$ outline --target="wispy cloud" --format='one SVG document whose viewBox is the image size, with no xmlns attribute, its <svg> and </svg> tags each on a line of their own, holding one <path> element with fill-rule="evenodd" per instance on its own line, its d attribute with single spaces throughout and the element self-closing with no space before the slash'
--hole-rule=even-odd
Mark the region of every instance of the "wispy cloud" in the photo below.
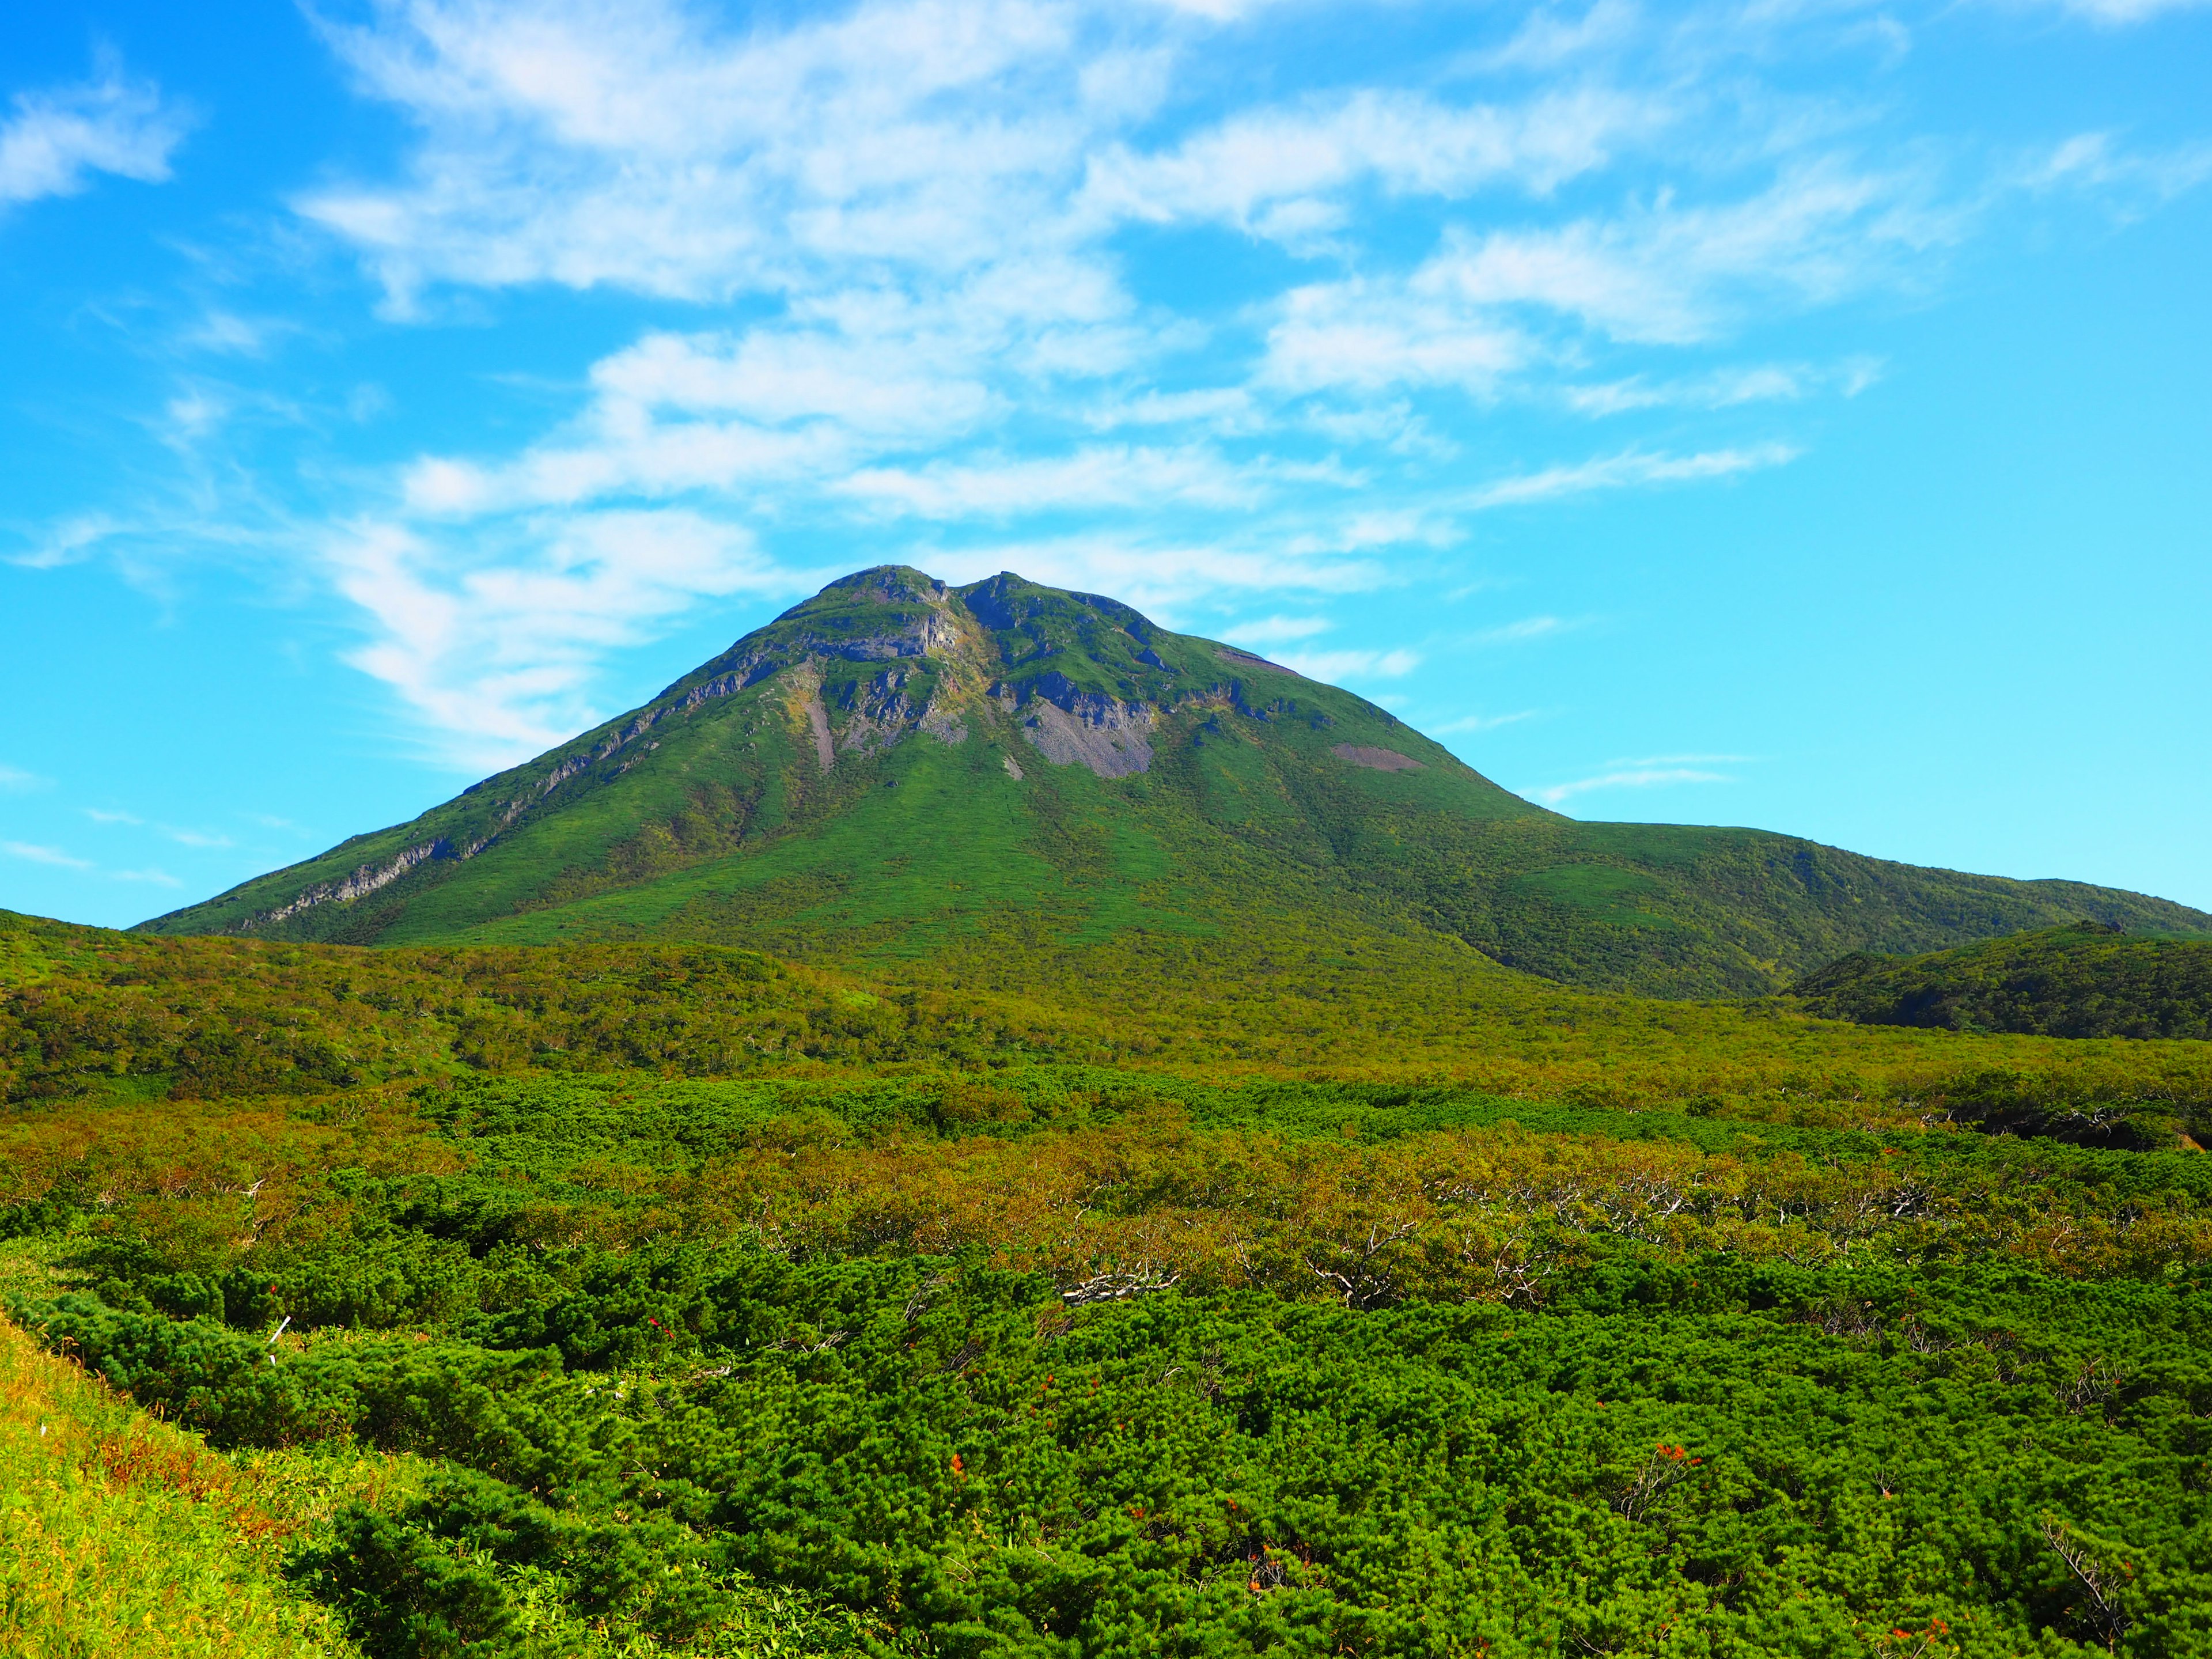
<svg viewBox="0 0 2212 1659">
<path fill-rule="evenodd" d="M 1325 617 L 1277 615 L 1239 623 L 1221 630 L 1218 636 L 1228 642 L 1251 647 L 1276 645 L 1310 638 L 1329 630 L 1334 624 Z"/>
<path fill-rule="evenodd" d="M 2148 22 L 2167 15 L 2203 9 L 2211 0 L 2050 0 L 2058 9 L 2101 26 L 2124 27 Z M 2017 3 L 2027 3 L 2029 0 L 2016 0 Z"/>
<path fill-rule="evenodd" d="M 96 823 L 106 824 L 142 825 L 145 820 L 125 811 L 93 808 L 84 808 L 84 815 Z"/>
<path fill-rule="evenodd" d="M 1633 788 L 1733 781 L 1727 775 L 1684 768 L 1662 768 L 1614 771 L 1528 791 L 1530 797 L 1547 805 L 1556 805 L 1573 797 L 1600 789 Z"/>
<path fill-rule="evenodd" d="M 52 780 L 12 766 L 0 765 L 0 791 L 13 793 L 26 793 L 52 787 Z"/>
<path fill-rule="evenodd" d="M 1485 645 L 1510 644 L 1548 637 L 1578 626 L 1577 623 L 1548 615 L 1540 615 L 1520 619 L 1483 630 L 1473 636 L 1474 643 Z"/>
<path fill-rule="evenodd" d="M 0 124 L 0 207 L 80 192 L 100 173 L 153 183 L 170 178 L 170 156 L 191 125 L 188 112 L 165 100 L 153 82 L 129 78 L 112 58 L 87 82 L 14 94 L 13 113 Z"/>
<path fill-rule="evenodd" d="M 1603 384 L 1565 386 L 1561 394 L 1567 405 L 1577 412 L 1601 417 L 1657 408 L 1720 410 L 1765 401 L 1797 401 L 1831 391 L 1847 398 L 1856 396 L 1880 380 L 1883 366 L 1878 359 L 1859 355 L 1828 368 L 1801 363 L 1772 363 L 1723 368 L 1691 378 L 1655 381 L 1640 377 Z"/>
<path fill-rule="evenodd" d="M 1633 450 L 1498 480 L 1469 493 L 1462 501 L 1467 508 L 1477 510 L 1537 502 L 1596 491 L 1637 486 L 1707 480 L 1739 475 L 1787 464 L 1802 453 L 1799 447 L 1779 441 L 1681 455 Z"/>
<path fill-rule="evenodd" d="M 471 562 L 464 548 L 392 523 L 356 525 L 327 549 L 345 594 L 378 622 L 378 636 L 355 653 L 354 665 L 392 686 L 440 735 L 440 751 L 465 764 L 502 764 L 563 738 L 597 715 L 586 696 L 592 662 L 600 652 L 635 641 L 702 598 L 743 592 L 789 594 L 806 582 L 762 559 L 749 533 L 686 510 L 570 514 L 530 524 L 528 555 Z"/>
<path fill-rule="evenodd" d="M 58 848 L 11 841 L 0 841 L 0 851 L 17 859 L 48 866 L 84 871 L 92 870 L 94 866 L 91 861 L 76 857 Z"/>
<path fill-rule="evenodd" d="M 1470 714 L 1440 722 L 1426 725 L 1424 729 L 1432 735 L 1474 734 L 1522 722 L 1534 718 L 1539 711 L 1528 709 L 1496 715 Z"/>
<path fill-rule="evenodd" d="M 969 465 L 937 465 L 925 469 L 882 468 L 856 471 L 837 486 L 840 492 L 885 511 L 937 519 L 1002 518 L 1021 514 L 1182 501 L 1218 509 L 1256 505 L 1264 487 L 1261 475 L 1202 449 L 1087 448 L 1065 456 Z"/>
<path fill-rule="evenodd" d="M 1421 654 L 1408 648 L 1383 650 L 1346 649 L 1327 651 L 1278 653 L 1273 659 L 1310 678 L 1331 683 L 1349 679 L 1403 678 L 1419 667 L 1423 660 Z"/>
<path fill-rule="evenodd" d="M 1552 805 L 1593 791 L 1619 788 L 1644 788 L 1736 781 L 1733 775 L 1708 769 L 1711 766 L 1745 763 L 1752 757 L 1721 754 L 1681 754 L 1648 757 L 1608 763 L 1605 770 L 1588 777 L 1525 792 L 1529 798 Z"/>
<path fill-rule="evenodd" d="M 2142 212 L 2195 189 L 2212 179 L 2212 140 L 2146 149 L 2129 147 L 2114 133 L 2097 131 L 2074 135 L 2022 169 L 2022 183 L 2039 191 L 2069 190 L 2093 195 L 2127 216 Z"/>
<path fill-rule="evenodd" d="M 606 662 L 718 601 L 787 597 L 819 580 L 825 546 L 916 561 L 954 578 L 1001 568 L 1204 615 L 1262 613 L 1231 635 L 1271 646 L 1316 636 L 1293 609 L 1319 596 L 1441 574 L 1487 514 L 1613 491 L 1710 484 L 1790 463 L 1796 444 L 1745 438 L 1743 410 L 1853 396 L 1881 372 L 1874 359 L 1741 361 L 1776 324 L 1876 292 L 1923 293 L 1999 195 L 2074 189 L 2143 200 L 2194 185 L 2197 151 L 2145 152 L 2099 132 L 1985 163 L 1995 181 L 1882 115 L 1876 94 L 1808 97 L 1796 70 L 1875 27 L 1854 7 L 1591 4 L 1455 14 L 1463 50 L 1320 73 L 1234 3 L 1111 8 L 1097 0 L 877 0 L 729 19 L 688 0 L 411 0 L 312 15 L 359 94 L 395 118 L 396 159 L 331 173 L 293 199 L 291 227 L 359 264 L 398 323 L 499 315 L 503 294 L 627 295 L 653 320 L 586 353 L 528 362 L 544 413 L 394 461 L 298 467 L 329 494 L 270 533 L 353 605 L 362 639 L 347 659 L 392 690 L 440 755 L 497 764 L 599 716 Z M 258 373 L 295 323 L 229 293 L 196 301 L 164 337 L 191 357 L 147 425 L 177 458 L 208 542 L 240 532 L 198 504 L 237 477 Z M 161 177 L 183 125 L 152 88 L 107 70 L 83 88 L 18 99 L 19 173 L 77 186 L 100 169 Z M 1528 407 L 1620 422 L 1604 454 L 1545 462 L 1469 487 L 1468 456 L 1525 453 L 1490 428 Z M 154 518 L 123 502 L 57 519 L 17 562 L 56 566 L 145 543 Z M 1311 672 L 1370 678 L 1413 673 L 1416 652 L 1311 651 Z M 1571 624 L 1540 616 L 1489 630 L 1478 644 L 1534 640 Z M 333 429 L 386 406 L 371 387 L 322 411 Z M 2081 0 L 2098 16 L 2148 15 L 2156 0 Z"/>
<path fill-rule="evenodd" d="M 112 879 L 132 883 L 144 883 L 177 889 L 183 884 L 179 879 L 157 868 L 150 867 L 138 870 L 120 870 L 111 872 Z"/>
</svg>

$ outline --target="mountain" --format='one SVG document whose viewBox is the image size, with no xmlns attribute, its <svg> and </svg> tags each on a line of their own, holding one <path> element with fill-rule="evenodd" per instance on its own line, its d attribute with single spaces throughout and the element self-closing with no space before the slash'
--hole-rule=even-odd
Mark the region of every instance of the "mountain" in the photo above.
<svg viewBox="0 0 2212 1659">
<path fill-rule="evenodd" d="M 2212 932 L 2212 915 L 2140 895 L 2059 881 L 2022 882 L 1898 866 L 1762 830 L 1580 823 L 1519 799 L 1375 704 L 1227 645 L 1164 630 L 1124 604 L 1000 575 L 957 588 L 901 566 L 845 576 L 634 710 L 421 815 L 151 922 L 145 930 L 364 944 L 665 939 L 750 945 L 793 958 L 898 965 L 902 974 L 1018 987 L 1047 978 L 1140 985 L 1147 974 L 1264 979 L 1266 965 L 1294 960 L 1366 975 L 1407 963 L 1469 975 L 1499 963 L 1572 984 L 1678 997 L 1765 994 L 1849 951 L 1923 951 L 2088 916 L 2138 929 Z"/>
<path fill-rule="evenodd" d="M 2084 922 L 1903 958 L 1854 953 L 1798 981 L 1790 990 L 1809 1012 L 1869 1024 L 2060 1036 L 2212 1039 L 2212 940 L 2129 937 L 2110 923 Z"/>
</svg>

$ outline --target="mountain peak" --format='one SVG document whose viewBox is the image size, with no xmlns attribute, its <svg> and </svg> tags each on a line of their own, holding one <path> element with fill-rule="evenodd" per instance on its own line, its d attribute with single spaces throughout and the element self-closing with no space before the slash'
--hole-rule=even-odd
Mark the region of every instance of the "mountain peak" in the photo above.
<svg viewBox="0 0 2212 1659">
<path fill-rule="evenodd" d="M 840 577 L 632 710 L 423 814 L 145 926 L 366 944 L 655 938 L 738 944 L 833 960 L 967 953 L 990 966 L 1142 939 L 1216 939 L 1227 952 L 1442 952 L 1453 971 L 1475 971 L 1469 949 L 1566 981 L 1681 994 L 1765 991 L 1850 949 L 1921 950 L 2082 915 L 2194 931 L 2212 918 L 2108 890 L 1911 870 L 1757 831 L 1578 823 L 1520 800 L 1377 706 L 1219 642 L 1172 632 L 1115 599 L 1047 586 L 1007 571 L 957 587 L 911 567 L 885 563 Z"/>
</svg>

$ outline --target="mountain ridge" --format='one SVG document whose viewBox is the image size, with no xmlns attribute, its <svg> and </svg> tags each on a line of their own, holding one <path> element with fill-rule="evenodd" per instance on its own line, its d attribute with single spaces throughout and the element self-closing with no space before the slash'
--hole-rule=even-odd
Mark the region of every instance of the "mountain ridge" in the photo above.
<svg viewBox="0 0 2212 1659">
<path fill-rule="evenodd" d="M 422 814 L 140 927 L 362 944 L 656 938 L 754 945 L 805 960 L 896 960 L 951 975 L 1002 973 L 1006 957 L 1080 978 L 1087 953 L 1346 948 L 1521 969 L 1565 982 L 1675 996 L 1763 994 L 1850 951 L 1926 951 L 2085 916 L 2137 928 L 2212 933 L 2212 915 L 2147 896 L 2067 882 L 2026 883 L 1891 864 L 1760 830 L 1578 823 L 1516 797 L 1383 708 L 1235 647 L 1166 630 L 1122 602 L 999 575 L 956 588 L 908 566 L 878 566 L 840 579 L 627 712 Z"/>
</svg>

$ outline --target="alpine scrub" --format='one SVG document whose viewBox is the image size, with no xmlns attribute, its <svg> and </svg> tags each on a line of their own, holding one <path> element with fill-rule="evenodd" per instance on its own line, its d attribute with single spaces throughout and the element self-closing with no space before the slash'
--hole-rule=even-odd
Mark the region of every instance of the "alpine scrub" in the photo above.
<svg viewBox="0 0 2212 1659">
<path fill-rule="evenodd" d="M 343 1096 L 258 1115 L 250 1155 L 310 1148 L 259 1185 L 243 1167 L 195 1192 L 87 1124 L 74 1170 L 10 1213 L 56 1288 L 17 1297 L 16 1317 L 145 1406 L 236 1455 L 405 1457 L 428 1471 L 412 1492 L 344 1510 L 290 1553 L 290 1572 L 370 1654 L 764 1651 L 1109 1655 L 1164 1652 L 2182 1654 L 2212 1651 L 2204 1468 L 2212 1449 L 2210 1177 L 2195 1155 L 2087 1148 L 1937 1127 L 1821 1128 L 1353 1085 L 1206 1085 L 1087 1068 L 705 1084 L 627 1076 L 461 1079 L 349 1112 Z"/>
</svg>

